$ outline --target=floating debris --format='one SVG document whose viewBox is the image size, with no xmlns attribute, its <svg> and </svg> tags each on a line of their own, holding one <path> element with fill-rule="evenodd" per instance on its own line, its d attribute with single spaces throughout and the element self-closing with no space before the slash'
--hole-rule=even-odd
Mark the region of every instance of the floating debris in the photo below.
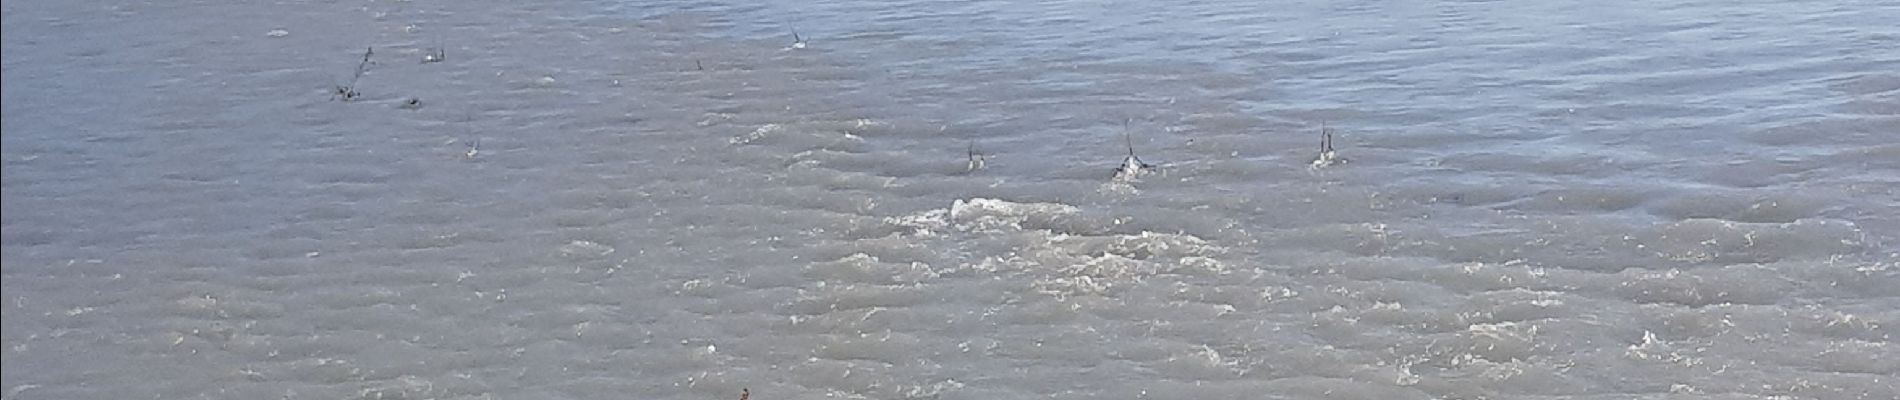
<svg viewBox="0 0 1900 400">
<path fill-rule="evenodd" d="M 279 28 L 268 31 L 266 35 L 273 38 L 279 38 L 288 36 L 291 33 L 285 29 Z"/>
<path fill-rule="evenodd" d="M 402 109 L 413 110 L 420 109 L 422 106 L 422 104 L 419 99 L 420 98 L 410 97 L 397 106 Z"/>
<path fill-rule="evenodd" d="M 1333 130 L 1328 127 L 1322 121 L 1322 138 L 1318 153 L 1316 157 L 1311 163 L 1309 168 L 1314 169 L 1323 168 L 1345 163 L 1349 160 L 1338 156 L 1333 144 Z"/>
<path fill-rule="evenodd" d="M 480 135 L 476 134 L 471 127 L 473 119 L 473 113 L 466 114 L 461 126 L 461 131 L 459 135 L 462 139 L 458 139 L 465 144 L 465 149 L 462 154 L 465 161 L 473 161 L 481 154 L 481 139 Z"/>
<path fill-rule="evenodd" d="M 360 97 L 360 93 L 354 90 L 352 86 L 344 85 L 338 85 L 334 88 L 332 100 L 341 100 L 346 102 L 355 100 L 356 98 Z"/>
<path fill-rule="evenodd" d="M 742 393 L 739 399 L 740 400 L 749 400 L 749 388 L 742 388 Z"/>
<path fill-rule="evenodd" d="M 794 40 L 789 48 L 792 49 L 803 49 L 807 47 L 807 40 L 803 38 L 793 28 L 792 33 Z"/>
<path fill-rule="evenodd" d="M 1132 145 L 1132 137 L 1127 128 L 1128 122 L 1124 121 L 1124 137 L 1127 148 L 1127 156 L 1115 170 L 1113 178 L 1118 181 L 1131 181 L 1137 179 L 1140 175 L 1153 172 L 1158 169 L 1155 165 L 1144 162 L 1136 155 Z"/>
<path fill-rule="evenodd" d="M 971 141 L 967 150 L 968 164 L 966 172 L 972 172 L 984 168 L 986 156 L 978 152 L 975 146 L 975 141 Z"/>
<path fill-rule="evenodd" d="M 430 48 L 425 49 L 425 54 L 421 61 L 424 64 L 441 62 L 446 60 L 446 49 L 441 47 Z"/>
<path fill-rule="evenodd" d="M 355 89 L 355 85 L 366 72 L 367 68 L 371 63 L 371 58 L 373 55 L 373 46 L 367 49 L 348 84 L 336 85 L 333 90 L 332 100 L 352 101 L 361 96 L 360 93 Z"/>
</svg>

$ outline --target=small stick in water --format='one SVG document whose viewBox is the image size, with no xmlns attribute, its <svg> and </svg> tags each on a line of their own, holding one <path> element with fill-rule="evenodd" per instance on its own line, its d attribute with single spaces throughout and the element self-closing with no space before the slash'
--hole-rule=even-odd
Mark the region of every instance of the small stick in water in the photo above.
<svg viewBox="0 0 1900 400">
<path fill-rule="evenodd" d="M 968 165 L 966 171 L 973 171 L 984 168 L 985 164 L 985 156 L 977 152 L 975 145 L 975 141 L 970 141 L 967 152 L 968 158 Z"/>
<path fill-rule="evenodd" d="M 704 71 L 705 69 L 701 60 L 696 59 L 695 62 L 696 66 L 699 71 Z"/>
<path fill-rule="evenodd" d="M 463 155 L 465 160 L 474 160 L 480 153 L 481 138 L 474 134 L 473 130 L 469 127 L 472 123 L 473 117 L 472 113 L 466 115 L 462 127 L 462 136 L 474 138 L 465 140 L 466 149 Z"/>
<path fill-rule="evenodd" d="M 1322 121 L 1322 138 L 1317 156 L 1312 162 L 1310 168 L 1321 168 L 1339 164 L 1345 163 L 1346 159 L 1339 157 L 1336 152 L 1333 145 L 1333 130 L 1328 127 L 1324 121 Z"/>
<path fill-rule="evenodd" d="M 1136 154 L 1132 145 L 1132 137 L 1128 129 L 1128 120 L 1124 121 L 1124 137 L 1128 152 L 1126 157 L 1115 171 L 1114 178 L 1120 180 L 1131 180 L 1144 173 L 1150 172 L 1157 168 L 1153 165 L 1142 161 Z"/>
<path fill-rule="evenodd" d="M 355 72 L 353 79 L 361 77 L 366 71 L 368 66 L 372 63 L 371 58 L 373 55 L 373 47 L 366 47 L 366 51 Z"/>
<path fill-rule="evenodd" d="M 373 55 L 373 47 L 367 48 L 362 60 L 359 64 L 348 84 L 340 85 L 335 86 L 333 93 L 332 100 L 340 99 L 344 101 L 352 101 L 361 95 L 354 88 L 356 84 L 365 73 Z"/>
</svg>

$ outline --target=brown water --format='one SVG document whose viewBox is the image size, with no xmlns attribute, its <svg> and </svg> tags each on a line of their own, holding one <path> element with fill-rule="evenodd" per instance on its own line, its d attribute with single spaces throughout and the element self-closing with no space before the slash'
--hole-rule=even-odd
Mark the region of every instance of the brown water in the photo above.
<svg viewBox="0 0 1900 400">
<path fill-rule="evenodd" d="M 1900 28 L 1900 3 L 1875 1 L 1787 4 L 1776 2 L 1054 2 L 933 1 L 798 3 L 387 1 L 294 2 L 4 2 L 3 214 L 4 398 L 722 399 L 749 388 L 754 399 L 1239 398 L 1781 398 L 1890 399 L 1899 396 L 1900 238 Z M 1111 179 L 1126 152 L 1124 135 L 1157 173 Z M 330 99 L 373 46 L 356 101 Z M 1322 124 L 1334 130 L 1341 162 L 1314 166 Z M 446 61 L 423 63 L 428 48 L 445 48 Z M 808 46 L 790 49 L 795 28 Z"/>
</svg>

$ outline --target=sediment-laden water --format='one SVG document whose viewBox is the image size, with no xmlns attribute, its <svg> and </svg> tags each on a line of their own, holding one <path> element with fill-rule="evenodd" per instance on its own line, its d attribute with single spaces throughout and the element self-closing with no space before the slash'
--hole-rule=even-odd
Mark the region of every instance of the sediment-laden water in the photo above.
<svg viewBox="0 0 1900 400">
<path fill-rule="evenodd" d="M 4 308 L 5 399 L 153 398 L 436 399 L 732 399 L 748 388 L 752 399 L 1188 399 L 1765 398 L 1894 399 L 1900 390 L 1900 120 L 1900 6 L 1890 2 L 1254 2 L 1248 1 L 546 2 L 356 0 L 332 2 L 7 2 L 4 6 Z M 1115 178 L 1129 150 L 1157 168 Z M 1322 128 L 1333 132 L 1335 157 L 1318 163 Z"/>
</svg>

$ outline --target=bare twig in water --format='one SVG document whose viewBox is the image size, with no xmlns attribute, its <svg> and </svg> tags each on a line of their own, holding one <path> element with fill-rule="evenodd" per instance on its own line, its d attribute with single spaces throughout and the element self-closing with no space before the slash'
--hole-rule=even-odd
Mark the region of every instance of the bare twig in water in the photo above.
<svg viewBox="0 0 1900 400">
<path fill-rule="evenodd" d="M 792 34 L 794 37 L 794 42 L 790 46 L 791 49 L 803 49 L 807 47 L 807 40 L 801 37 L 794 28 L 792 30 Z"/>
<path fill-rule="evenodd" d="M 351 101 L 359 97 L 360 93 L 356 91 L 355 86 L 360 79 L 365 73 L 368 67 L 371 63 L 371 58 L 373 54 L 373 47 L 367 48 L 362 60 L 354 72 L 348 84 L 338 85 L 334 87 L 332 100 L 336 100 Z"/>
<path fill-rule="evenodd" d="M 1327 126 L 1325 121 L 1322 121 L 1322 136 L 1317 156 L 1311 163 L 1310 168 L 1321 168 L 1344 163 L 1348 160 L 1338 156 L 1333 144 L 1333 130 Z"/>
<path fill-rule="evenodd" d="M 469 125 L 471 125 L 473 117 L 472 113 L 465 116 L 463 127 L 463 136 L 474 138 L 465 140 L 466 148 L 463 154 L 465 160 L 473 160 L 480 154 L 481 138 L 475 135 Z"/>
<path fill-rule="evenodd" d="M 1118 180 L 1132 180 L 1145 173 L 1151 172 L 1157 168 L 1153 165 L 1142 161 L 1136 154 L 1133 148 L 1132 141 L 1132 136 L 1128 128 L 1129 120 L 1125 120 L 1123 133 L 1128 152 L 1126 157 L 1119 166 L 1115 170 L 1114 178 Z"/>
<path fill-rule="evenodd" d="M 968 160 L 968 165 L 966 171 L 975 171 L 984 168 L 986 156 L 977 151 L 975 141 L 970 141 L 967 152 Z"/>
</svg>

